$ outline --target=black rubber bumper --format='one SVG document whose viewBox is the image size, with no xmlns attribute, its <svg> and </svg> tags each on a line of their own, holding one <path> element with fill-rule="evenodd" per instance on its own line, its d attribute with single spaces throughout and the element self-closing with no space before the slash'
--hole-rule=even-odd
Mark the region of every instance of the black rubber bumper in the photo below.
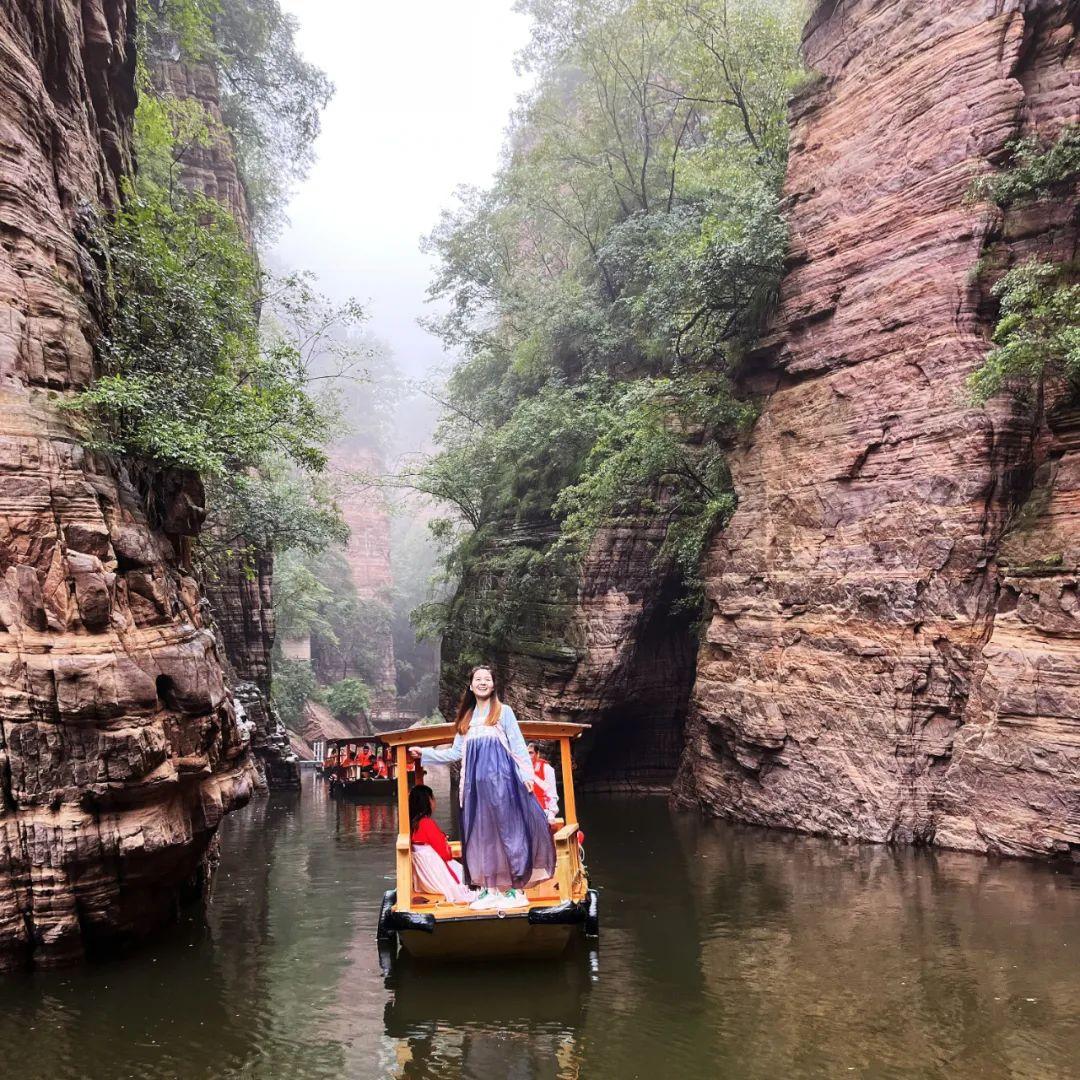
<svg viewBox="0 0 1080 1080">
<path fill-rule="evenodd" d="M 391 911 L 388 922 L 390 929 L 395 933 L 405 930 L 416 930 L 430 934 L 434 932 L 436 923 L 434 915 L 430 914 L 410 912 Z"/>
<path fill-rule="evenodd" d="M 528 920 L 531 925 L 578 925 L 586 922 L 587 912 L 587 904 L 569 901 L 551 907 L 531 909 L 528 913 Z"/>
<path fill-rule="evenodd" d="M 388 941 L 394 937 L 394 931 L 390 924 L 390 918 L 393 906 L 396 901 L 396 890 L 388 890 L 384 895 L 381 905 L 377 926 L 377 941 Z"/>
<path fill-rule="evenodd" d="M 598 895 L 595 889 L 590 889 L 587 893 L 585 904 L 586 909 L 585 926 L 585 932 L 588 937 L 599 937 L 599 924 Z"/>
</svg>

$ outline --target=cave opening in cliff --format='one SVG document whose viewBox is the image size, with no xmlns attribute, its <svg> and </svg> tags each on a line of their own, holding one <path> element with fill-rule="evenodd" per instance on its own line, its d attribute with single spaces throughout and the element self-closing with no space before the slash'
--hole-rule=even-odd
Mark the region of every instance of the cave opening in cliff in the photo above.
<svg viewBox="0 0 1080 1080">
<path fill-rule="evenodd" d="M 696 651 L 696 613 L 682 609 L 674 592 L 663 597 L 645 626 L 626 670 L 626 691 L 615 704 L 596 718 L 579 756 L 582 790 L 603 791 L 668 791 L 679 765 L 684 743 L 684 728 L 695 671 Z"/>
</svg>

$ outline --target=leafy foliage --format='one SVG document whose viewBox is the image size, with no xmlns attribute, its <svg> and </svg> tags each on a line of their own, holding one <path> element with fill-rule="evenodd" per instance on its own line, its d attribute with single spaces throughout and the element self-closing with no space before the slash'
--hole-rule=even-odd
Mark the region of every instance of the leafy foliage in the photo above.
<svg viewBox="0 0 1080 1080">
<path fill-rule="evenodd" d="M 279 657 L 275 659 L 273 674 L 273 699 L 278 712 L 283 722 L 294 731 L 300 732 L 303 727 L 303 712 L 305 704 L 308 700 L 317 700 L 319 696 L 314 675 L 309 662 L 297 660 L 287 660 Z"/>
<path fill-rule="evenodd" d="M 672 0 L 523 0 L 517 7 L 533 16 L 533 37 L 521 60 L 537 74 L 536 87 L 515 114 L 502 168 L 489 190 L 465 189 L 426 241 L 440 265 L 430 293 L 447 307 L 434 327 L 463 357 L 448 379 L 439 453 L 402 479 L 453 509 L 435 528 L 446 549 L 445 572 L 462 584 L 451 602 L 422 607 L 416 621 L 424 631 L 464 633 L 464 649 L 479 653 L 522 637 L 562 649 L 558 620 L 575 588 L 575 566 L 604 522 L 646 510 L 668 522 L 664 551 L 692 579 L 703 542 L 733 504 L 721 446 L 748 415 L 733 399 L 726 377 L 757 335 L 776 292 L 788 239 L 777 200 L 787 154 L 786 99 L 802 77 L 797 53 L 803 5 L 782 0 L 679 2 Z"/>
<path fill-rule="evenodd" d="M 1074 394 L 1080 393 L 1080 284 L 1076 284 L 1076 267 L 1057 265 L 1032 260 L 1010 270 L 994 287 L 993 292 L 1000 302 L 1000 316 L 992 337 L 994 346 L 979 369 L 970 377 L 969 384 L 975 401 L 983 403 L 1006 389 L 1023 396 L 1048 376 L 1066 380 Z"/>
<path fill-rule="evenodd" d="M 1003 208 L 1038 197 L 1059 183 L 1080 175 L 1080 123 L 1065 127 L 1055 141 L 1048 145 L 1033 137 L 1015 140 L 1006 145 L 1011 155 L 1008 166 L 1002 172 L 981 177 L 971 186 L 970 198 L 974 200 L 987 200 Z"/>
<path fill-rule="evenodd" d="M 354 677 L 347 677 L 327 687 L 323 695 L 326 703 L 332 714 L 340 720 L 354 720 L 371 705 L 371 689 L 362 681 Z"/>
<path fill-rule="evenodd" d="M 991 290 L 999 305 L 998 319 L 992 337 L 993 346 L 980 367 L 971 376 L 968 383 L 974 402 L 981 404 L 1006 390 L 1024 399 L 1048 378 L 1064 381 L 1072 395 L 1080 394 L 1080 291 L 1075 263 L 1054 264 L 1032 258 L 1006 272 Z M 1080 176 L 1080 123 L 1065 127 L 1050 145 L 1033 137 L 1014 141 L 1007 145 L 1012 157 L 1001 172 L 977 179 L 969 192 L 969 200 L 989 200 L 1004 209 L 1047 195 L 1056 185 Z M 991 261 L 986 255 L 973 268 L 969 280 L 978 280 Z"/>
<path fill-rule="evenodd" d="M 220 559 L 233 560 L 240 554 L 249 559 L 255 551 L 283 552 L 295 548 L 314 554 L 331 545 L 346 543 L 349 531 L 343 520 L 331 486 L 319 475 L 299 474 L 278 460 L 267 459 L 259 469 L 209 482 L 207 486 L 208 516 L 199 540 L 199 552 L 202 565 L 212 572 Z"/>
<path fill-rule="evenodd" d="M 293 185 L 307 174 L 320 128 L 321 114 L 333 93 L 332 84 L 323 72 L 303 59 L 295 46 L 296 20 L 283 12 L 279 0 L 139 0 L 142 57 L 153 59 L 178 55 L 191 61 L 209 63 L 217 70 L 222 91 L 222 116 L 233 144 L 254 223 L 265 233 L 272 233 L 282 219 L 282 208 Z M 151 82 L 148 68 L 144 66 L 144 86 Z"/>
<path fill-rule="evenodd" d="M 695 582 L 702 547 L 714 528 L 735 508 L 725 457 L 714 433 L 732 430 L 752 419 L 752 410 L 731 398 L 725 379 L 701 373 L 670 378 L 637 380 L 618 391 L 601 434 L 592 447 L 577 482 L 563 489 L 553 508 L 562 522 L 562 538 L 585 547 L 602 524 L 620 513 L 635 513 L 669 522 L 665 545 L 688 581 Z"/>
<path fill-rule="evenodd" d="M 360 597 L 353 582 L 348 562 L 341 548 L 329 547 L 316 553 L 293 548 L 279 556 L 275 570 L 275 610 L 279 637 L 294 638 L 311 637 L 312 663 L 321 682 L 329 684 L 354 675 L 373 685 L 381 677 L 380 663 L 382 654 L 379 645 L 390 634 L 390 605 L 379 600 Z"/>
<path fill-rule="evenodd" d="M 187 468 L 215 478 L 237 473 L 273 452 L 305 469 L 319 470 L 326 461 L 321 446 L 328 432 L 329 416 L 306 391 L 304 373 L 296 351 L 278 343 L 264 349 L 259 333 L 257 314 L 263 280 L 230 215 L 214 201 L 176 188 L 171 192 L 146 178 L 137 190 L 132 186 L 109 231 L 112 311 L 100 350 L 101 376 L 73 405 L 93 418 L 103 445 L 169 467 Z"/>
</svg>

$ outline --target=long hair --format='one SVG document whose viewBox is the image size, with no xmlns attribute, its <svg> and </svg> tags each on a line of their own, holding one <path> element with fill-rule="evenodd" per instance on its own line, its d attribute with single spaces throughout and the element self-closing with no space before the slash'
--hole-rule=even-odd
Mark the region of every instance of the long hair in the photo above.
<svg viewBox="0 0 1080 1080">
<path fill-rule="evenodd" d="M 469 730 L 473 713 L 477 703 L 477 698 L 471 688 L 471 683 L 476 673 L 480 670 L 488 670 L 492 675 L 494 685 L 494 674 L 492 668 L 484 663 L 472 668 L 469 674 L 468 684 L 459 702 L 455 721 L 457 733 L 463 735 Z M 498 723 L 501 713 L 502 703 L 494 686 L 490 702 L 489 712 L 485 722 L 485 726 L 493 726 Z"/>
<path fill-rule="evenodd" d="M 410 823 L 410 833 L 414 832 L 423 818 L 431 816 L 432 810 L 433 791 L 428 785 L 417 785 L 410 790 L 408 803 Z"/>
</svg>

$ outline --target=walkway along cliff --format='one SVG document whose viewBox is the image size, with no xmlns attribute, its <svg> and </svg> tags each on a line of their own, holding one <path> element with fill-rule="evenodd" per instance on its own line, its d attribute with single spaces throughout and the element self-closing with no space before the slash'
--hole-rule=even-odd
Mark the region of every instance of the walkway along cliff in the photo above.
<svg viewBox="0 0 1080 1080">
<path fill-rule="evenodd" d="M 1080 117 L 1080 58 L 1077 4 L 1018 0 L 831 0 L 818 6 L 805 31 L 805 60 L 820 76 L 793 104 L 794 131 L 787 184 L 792 244 L 775 330 L 751 360 L 742 389 L 764 397 L 759 420 L 731 461 L 740 507 L 706 558 L 709 622 L 699 657 L 684 756 L 675 790 L 680 803 L 749 822 L 868 840 L 930 843 L 953 848 L 1080 861 L 1080 412 L 1051 396 L 1036 415 L 1001 397 L 984 410 L 968 405 L 964 380 L 986 355 L 994 311 L 975 263 L 987 256 L 999 272 L 1034 253 L 1058 262 L 1076 259 L 1079 211 L 1074 183 L 1006 216 L 963 201 L 975 175 L 1004 160 L 1007 141 L 1028 133 L 1049 140 Z"/>
<path fill-rule="evenodd" d="M 178 897 L 199 886 L 221 815 L 248 800 L 255 775 L 246 737 L 238 727 L 214 638 L 202 615 L 198 587 L 179 556 L 201 523 L 201 488 L 194 476 L 175 475 L 150 485 L 119 462 L 84 450 L 55 407 L 56 399 L 89 383 L 98 326 L 97 277 L 87 238 L 100 208 L 115 204 L 118 176 L 129 167 L 130 122 L 134 101 L 128 3 L 118 0 L 4 0 L 0 5 L 0 101 L 5 149 L 0 165 L 0 286 L 5 314 L 0 330 L 0 453 L 0 659 L 0 968 L 32 959 L 40 963 L 65 962 L 106 941 L 138 936 L 173 917 Z"/>
</svg>

